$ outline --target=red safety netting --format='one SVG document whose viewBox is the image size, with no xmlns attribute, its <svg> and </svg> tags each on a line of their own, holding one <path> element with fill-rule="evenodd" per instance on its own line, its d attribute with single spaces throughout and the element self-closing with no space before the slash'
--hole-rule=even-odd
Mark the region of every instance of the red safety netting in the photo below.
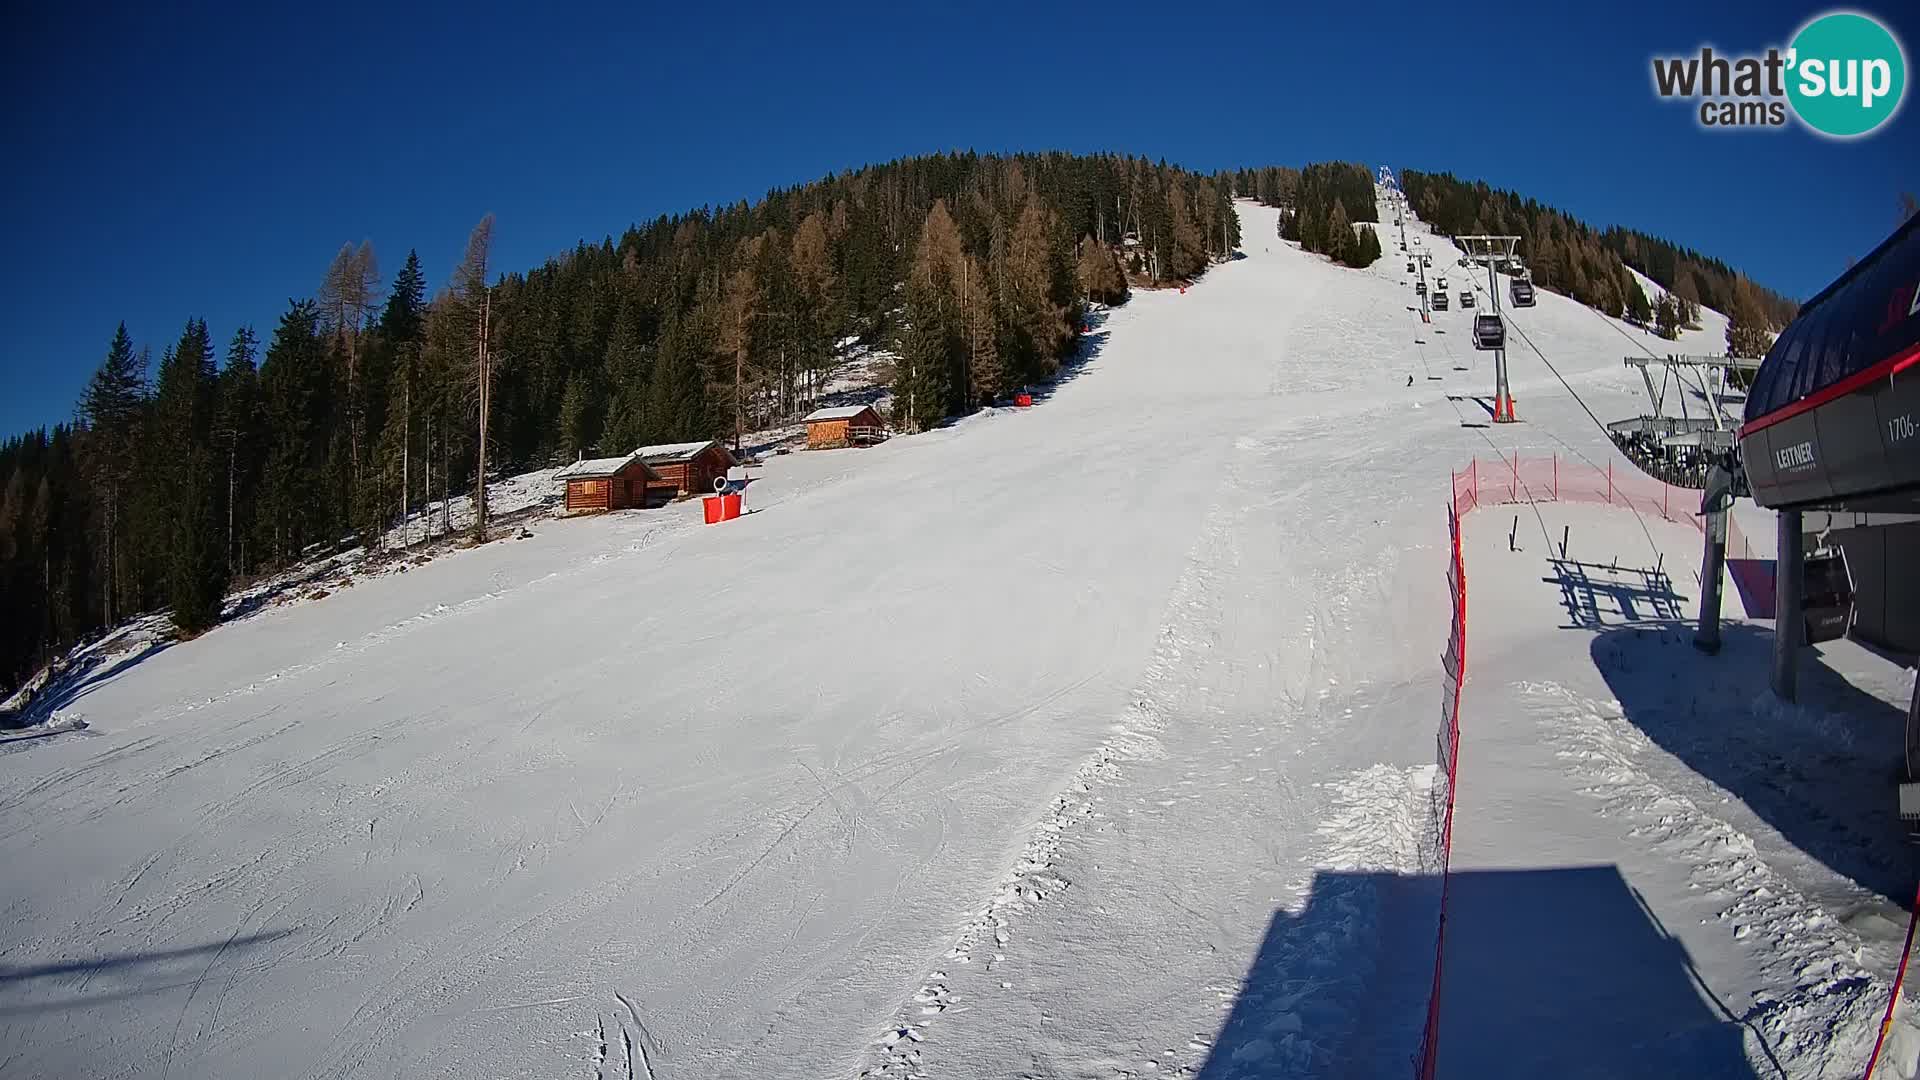
<svg viewBox="0 0 1920 1080">
<path fill-rule="evenodd" d="M 1433 979 L 1416 1070 L 1419 1080 L 1431 1080 L 1436 1066 L 1445 936 L 1450 882 L 1450 849 L 1458 776 L 1459 702 L 1466 664 L 1466 579 L 1460 536 L 1460 517 L 1454 506 L 1448 506 L 1450 549 L 1447 576 L 1451 601 L 1450 631 L 1447 646 L 1441 658 L 1443 671 L 1443 699 L 1436 754 L 1439 771 L 1435 796 L 1436 849 L 1442 878 L 1442 890 L 1433 969 Z"/>
<path fill-rule="evenodd" d="M 1627 508 L 1639 514 L 1687 524 L 1704 532 L 1705 518 L 1699 513 L 1702 491 L 1669 485 L 1627 464 L 1596 466 L 1554 455 L 1527 458 L 1516 454 L 1482 462 L 1474 458 L 1465 469 L 1452 473 L 1451 494 L 1453 511 L 1460 517 L 1481 506 L 1539 502 L 1568 502 L 1599 503 Z M 1728 516 L 1728 551 L 1745 551 L 1748 547 L 1735 522 Z"/>
<path fill-rule="evenodd" d="M 1444 949 L 1450 898 L 1450 852 L 1458 779 L 1460 732 L 1459 702 L 1466 671 L 1467 582 L 1461 543 L 1461 519 L 1474 509 L 1485 506 L 1556 501 L 1602 503 L 1674 522 L 1684 522 L 1704 531 L 1706 521 L 1699 513 L 1702 492 L 1669 485 L 1628 465 L 1598 467 L 1553 456 L 1522 458 L 1517 454 L 1483 463 L 1474 458 L 1465 469 L 1452 473 L 1447 519 L 1450 543 L 1447 577 L 1452 606 L 1448 643 L 1442 656 L 1443 698 L 1436 757 L 1440 771 L 1435 794 L 1435 841 L 1442 882 L 1431 991 L 1415 1071 L 1418 1080 L 1432 1080 L 1436 1071 L 1443 978 Z M 1730 551 L 1745 547 L 1734 522 L 1728 518 Z"/>
</svg>

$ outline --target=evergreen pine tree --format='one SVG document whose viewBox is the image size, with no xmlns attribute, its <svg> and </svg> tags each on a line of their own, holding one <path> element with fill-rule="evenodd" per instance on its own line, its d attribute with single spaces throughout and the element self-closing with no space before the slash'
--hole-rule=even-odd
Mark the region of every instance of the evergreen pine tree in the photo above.
<svg viewBox="0 0 1920 1080">
<path fill-rule="evenodd" d="M 1672 294 L 1663 292 L 1654 307 L 1655 331 L 1660 336 L 1669 340 L 1677 338 L 1681 323 L 1680 306 Z"/>
<path fill-rule="evenodd" d="M 1381 251 L 1378 239 L 1372 226 L 1363 224 L 1358 227 L 1357 235 L 1349 250 L 1346 264 L 1355 268 L 1363 268 L 1370 265 L 1380 257 Z"/>
<path fill-rule="evenodd" d="M 166 355 L 157 380 L 154 411 L 159 444 L 164 455 L 156 469 L 169 516 L 166 591 L 175 624 L 190 637 L 218 622 L 227 579 L 223 486 L 218 483 L 212 447 L 216 378 L 212 349 L 204 321 L 191 320 L 177 343 Z"/>
<path fill-rule="evenodd" d="M 940 295 L 933 284 L 915 278 L 907 284 L 906 327 L 898 351 L 893 380 L 893 425 L 905 431 L 918 432 L 936 425 L 948 415 L 946 403 L 951 391 L 949 372 L 956 351 L 954 337 L 949 331 L 947 310 L 952 298 Z"/>
<path fill-rule="evenodd" d="M 570 375 L 563 396 L 560 411 L 560 426 L 564 447 L 570 447 L 576 455 L 595 451 L 600 437 L 600 403 L 602 392 L 590 368 Z"/>
<path fill-rule="evenodd" d="M 278 562 L 284 562 L 300 553 L 316 536 L 320 523 L 311 492 L 321 484 L 327 440 L 323 421 L 326 413 L 324 351 L 318 335 L 318 313 L 311 301 L 294 301 L 282 316 L 260 370 L 261 410 L 266 433 L 264 465 L 256 521 L 261 546 Z"/>
<path fill-rule="evenodd" d="M 1189 206 L 1189 196 L 1183 185 L 1177 181 L 1167 186 L 1167 196 L 1172 276 L 1179 279 L 1188 279 L 1197 274 L 1206 264 L 1206 241 L 1202 227 L 1196 220 Z"/>
<path fill-rule="evenodd" d="M 1351 222 L 1342 200 L 1336 198 L 1327 219 L 1324 253 L 1336 262 L 1351 264 L 1354 260 L 1353 250 L 1356 243 Z"/>
<path fill-rule="evenodd" d="M 644 418 L 651 380 L 649 348 L 642 325 L 638 301 L 630 297 L 623 301 L 616 315 L 606 351 L 604 371 L 607 412 L 604 422 L 604 444 L 610 453 L 624 453 L 646 443 Z"/>
<path fill-rule="evenodd" d="M 218 379 L 218 417 L 215 430 L 216 465 L 220 481 L 226 483 L 228 520 L 223 526 L 222 537 L 232 573 L 246 574 L 252 564 L 247 538 L 252 534 L 257 487 L 263 455 L 258 372 L 256 362 L 257 339 L 251 327 L 244 326 L 235 333 Z"/>
<path fill-rule="evenodd" d="M 1629 321 L 1642 327 L 1650 325 L 1654 315 L 1653 307 L 1644 290 L 1637 281 L 1631 280 L 1625 283 L 1626 301 L 1626 316 Z"/>
<path fill-rule="evenodd" d="M 121 540 L 127 519 L 125 489 L 134 462 L 145 395 L 144 366 L 137 358 L 124 322 L 118 326 L 106 356 L 85 391 L 79 410 L 89 432 L 88 464 L 103 523 L 101 550 L 103 625 L 113 625 L 124 609 L 119 600 L 123 593 L 126 570 L 121 557 Z"/>
</svg>

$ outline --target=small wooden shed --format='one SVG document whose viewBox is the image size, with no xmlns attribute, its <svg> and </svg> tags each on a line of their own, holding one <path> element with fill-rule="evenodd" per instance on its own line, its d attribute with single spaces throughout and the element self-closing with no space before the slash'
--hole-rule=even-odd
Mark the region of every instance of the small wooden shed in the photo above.
<svg viewBox="0 0 1920 1080">
<path fill-rule="evenodd" d="M 728 471 L 736 462 L 732 453 L 716 439 L 692 442 L 646 446 L 634 451 L 655 476 L 647 482 L 656 495 L 674 496 L 712 493 L 714 478 L 726 476 Z"/>
<path fill-rule="evenodd" d="M 608 511 L 646 506 L 648 488 L 659 481 L 659 474 L 649 467 L 639 453 L 633 453 L 624 457 L 580 460 L 560 470 L 555 477 L 565 483 L 565 510 L 569 513 Z"/>
<path fill-rule="evenodd" d="M 820 449 L 877 443 L 885 438 L 884 422 L 877 411 L 870 405 L 861 405 L 818 409 L 805 418 L 808 449 Z"/>
</svg>

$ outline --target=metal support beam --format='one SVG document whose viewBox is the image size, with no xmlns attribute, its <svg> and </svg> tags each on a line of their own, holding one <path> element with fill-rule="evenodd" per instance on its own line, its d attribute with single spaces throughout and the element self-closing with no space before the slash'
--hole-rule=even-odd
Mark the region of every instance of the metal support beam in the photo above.
<svg viewBox="0 0 1920 1080">
<path fill-rule="evenodd" d="M 1710 655 L 1718 654 L 1721 646 L 1720 622 L 1722 603 L 1722 583 L 1725 561 L 1727 529 L 1727 512 L 1724 508 L 1707 511 L 1703 563 L 1701 574 L 1702 590 L 1699 624 L 1694 641 L 1696 647 Z"/>
<path fill-rule="evenodd" d="M 1775 579 L 1775 631 L 1773 649 L 1772 689 L 1777 697 L 1786 702 L 1796 701 L 1798 648 L 1804 632 L 1803 600 L 1805 563 L 1801 511 L 1784 510 L 1777 513 L 1777 557 Z"/>
<path fill-rule="evenodd" d="M 1490 298 L 1493 306 L 1492 313 L 1499 318 L 1501 314 L 1501 293 L 1497 285 L 1496 267 L 1502 262 L 1511 260 L 1520 237 L 1515 236 L 1466 235 L 1454 238 L 1464 246 L 1470 259 L 1476 258 L 1480 252 L 1484 252 L 1488 269 Z M 1501 347 L 1495 349 L 1495 392 L 1493 420 L 1498 424 L 1517 421 L 1508 378 L 1505 343 L 1506 336 L 1503 331 Z"/>
</svg>

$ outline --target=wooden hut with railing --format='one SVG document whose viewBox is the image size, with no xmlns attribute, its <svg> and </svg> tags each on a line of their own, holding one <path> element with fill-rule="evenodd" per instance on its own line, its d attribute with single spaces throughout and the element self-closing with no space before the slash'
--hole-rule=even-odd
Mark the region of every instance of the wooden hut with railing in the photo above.
<svg viewBox="0 0 1920 1080">
<path fill-rule="evenodd" d="M 818 409 L 805 418 L 808 449 L 821 449 L 860 445 L 870 445 L 884 440 L 886 436 L 884 422 L 872 405 L 861 405 Z"/>
</svg>

